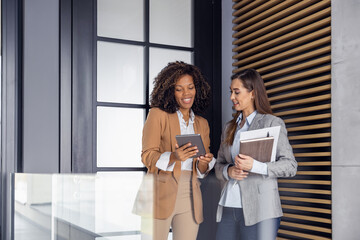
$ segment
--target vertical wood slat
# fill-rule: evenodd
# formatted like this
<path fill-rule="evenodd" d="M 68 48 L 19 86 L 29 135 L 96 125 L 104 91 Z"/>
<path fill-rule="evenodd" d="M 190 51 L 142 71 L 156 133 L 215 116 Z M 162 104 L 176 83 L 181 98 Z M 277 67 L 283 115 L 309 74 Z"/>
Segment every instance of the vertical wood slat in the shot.
<path fill-rule="evenodd" d="M 269 1 L 259 2 L 243 1 L 234 2 L 234 37 L 238 37 L 233 41 L 234 61 L 234 74 L 249 68 L 257 69 L 263 77 L 274 115 L 282 118 L 286 124 L 289 139 L 298 163 L 298 173 L 293 179 L 278 179 L 280 193 L 284 214 L 277 239 L 331 239 L 332 235 L 331 226 L 331 56 L 331 4 L 330 0 L 320 1 L 291 1 L 280 2 L 276 3 Z"/>

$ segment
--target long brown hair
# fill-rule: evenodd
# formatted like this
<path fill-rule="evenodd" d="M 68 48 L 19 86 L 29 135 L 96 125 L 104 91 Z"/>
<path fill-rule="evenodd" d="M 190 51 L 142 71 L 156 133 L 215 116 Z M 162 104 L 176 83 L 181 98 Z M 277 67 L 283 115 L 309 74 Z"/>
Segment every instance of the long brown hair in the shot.
<path fill-rule="evenodd" d="M 244 87 L 250 92 L 254 90 L 254 102 L 255 108 L 258 113 L 265 114 L 272 114 L 270 103 L 268 99 L 266 91 L 263 80 L 260 75 L 256 70 L 252 69 L 247 69 L 243 71 L 235 74 L 231 78 L 232 81 L 236 79 L 241 81 Z M 233 114 L 233 119 L 230 121 L 226 131 L 226 137 L 224 141 L 227 145 L 232 145 L 234 138 L 237 126 L 236 121 L 241 112 L 240 111 Z"/>

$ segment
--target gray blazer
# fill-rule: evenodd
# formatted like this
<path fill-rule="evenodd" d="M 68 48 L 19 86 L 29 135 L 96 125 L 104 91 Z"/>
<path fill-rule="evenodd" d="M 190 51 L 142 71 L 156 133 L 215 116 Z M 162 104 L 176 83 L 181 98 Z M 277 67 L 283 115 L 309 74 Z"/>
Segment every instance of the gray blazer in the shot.
<path fill-rule="evenodd" d="M 254 130 L 268 127 L 281 126 L 276 155 L 276 162 L 266 163 L 268 168 L 268 175 L 250 174 L 243 180 L 239 181 L 241 192 L 242 203 L 245 221 L 245 225 L 248 226 L 255 224 L 266 219 L 279 217 L 283 215 L 281 205 L 278 189 L 277 178 L 280 177 L 292 177 L 296 175 L 297 167 L 297 163 L 293 154 L 292 148 L 287 137 L 287 131 L 284 123 L 282 119 L 269 114 L 263 114 L 257 113 L 248 130 Z M 222 142 L 219 150 L 215 167 L 216 176 L 220 181 L 223 189 L 228 182 L 223 175 L 223 168 L 227 165 L 233 163 L 231 157 L 230 146 L 223 143 L 228 125 L 226 125 L 222 134 L 221 141 Z M 217 215 L 217 221 L 220 222 L 222 215 L 222 206 L 219 205 Z"/>

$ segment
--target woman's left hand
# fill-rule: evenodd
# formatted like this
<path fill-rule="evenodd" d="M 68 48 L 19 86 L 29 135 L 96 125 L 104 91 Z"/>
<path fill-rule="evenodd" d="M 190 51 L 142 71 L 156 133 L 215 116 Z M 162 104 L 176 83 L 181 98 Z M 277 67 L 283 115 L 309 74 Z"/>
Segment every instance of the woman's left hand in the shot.
<path fill-rule="evenodd" d="M 235 158 L 235 165 L 236 167 L 246 171 L 250 171 L 252 169 L 254 160 L 252 157 L 242 154 L 237 154 Z"/>
<path fill-rule="evenodd" d="M 203 156 L 201 156 L 197 158 L 198 162 L 198 166 L 199 170 L 203 173 L 208 169 L 208 165 L 211 161 L 213 158 L 213 154 L 211 153 L 207 153 Z"/>
<path fill-rule="evenodd" d="M 213 158 L 213 154 L 211 153 L 207 153 L 203 156 L 198 157 L 198 159 L 199 163 L 203 163 L 207 164 L 210 163 Z"/>

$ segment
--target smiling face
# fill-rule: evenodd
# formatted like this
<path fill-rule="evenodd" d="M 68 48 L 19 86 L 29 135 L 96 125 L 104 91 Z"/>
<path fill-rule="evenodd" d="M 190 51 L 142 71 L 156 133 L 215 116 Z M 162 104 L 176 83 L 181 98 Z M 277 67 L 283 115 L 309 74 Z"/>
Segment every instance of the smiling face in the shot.
<path fill-rule="evenodd" d="M 253 92 L 255 91 L 250 91 L 244 87 L 242 81 L 238 79 L 234 79 L 233 81 L 232 79 L 230 90 L 231 94 L 230 98 L 233 103 L 234 109 L 237 111 L 242 111 L 245 116 L 247 116 L 252 113 L 255 109 L 255 107 L 253 97 L 254 97 Z"/>
<path fill-rule="evenodd" d="M 187 75 L 184 75 L 178 79 L 175 85 L 175 98 L 177 103 L 178 103 L 180 111 L 184 114 L 188 114 L 193 104 L 195 99 L 196 91 L 195 84 L 194 84 L 192 76 L 185 74 Z"/>

